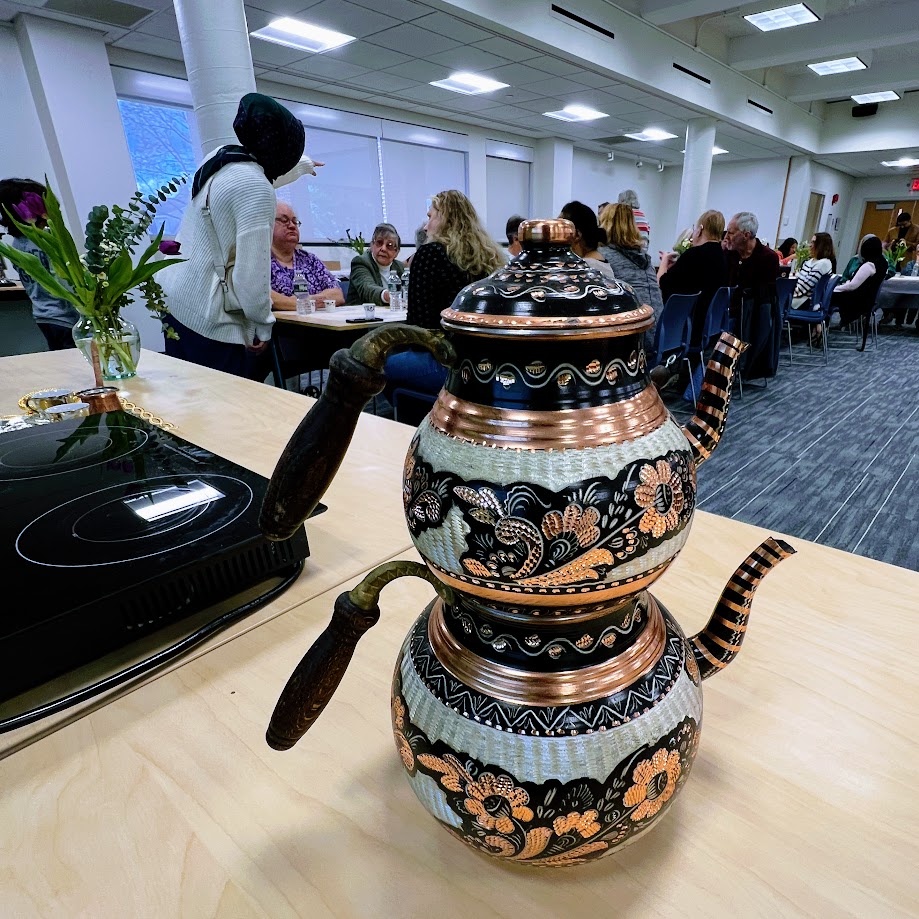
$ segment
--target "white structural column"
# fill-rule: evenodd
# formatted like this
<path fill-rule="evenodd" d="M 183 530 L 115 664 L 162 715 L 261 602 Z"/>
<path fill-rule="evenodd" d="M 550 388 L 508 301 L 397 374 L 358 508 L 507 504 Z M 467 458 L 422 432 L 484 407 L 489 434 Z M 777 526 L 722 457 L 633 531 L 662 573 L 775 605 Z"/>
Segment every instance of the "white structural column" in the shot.
<path fill-rule="evenodd" d="M 173 0 L 202 149 L 202 157 L 221 145 L 238 143 L 232 125 L 241 96 L 256 90 L 246 18 L 242 0 Z"/>
<path fill-rule="evenodd" d="M 708 196 L 712 163 L 712 152 L 715 140 L 716 120 L 708 117 L 701 117 L 690 120 L 687 125 L 684 159 L 677 217 L 676 235 L 692 225 L 708 206 Z"/>
<path fill-rule="evenodd" d="M 122 124 L 115 90 L 102 33 L 52 20 L 25 15 L 17 17 L 15 27 L 24 72 L 28 82 L 49 159 L 53 167 L 55 187 L 68 225 L 79 244 L 89 209 L 98 204 L 126 203 L 136 188 L 134 172 Z"/>
<path fill-rule="evenodd" d="M 533 167 L 533 212 L 531 216 L 535 218 L 552 218 L 557 216 L 563 206 L 571 200 L 574 150 L 572 143 L 551 138 L 537 140 L 535 147 L 535 157 Z"/>
<path fill-rule="evenodd" d="M 777 236 L 777 245 L 786 237 L 792 236 L 802 242 L 804 228 L 812 186 L 812 160 L 806 156 L 793 156 L 790 161 L 782 211 Z M 771 228 L 762 228 L 760 235 L 765 236 Z M 808 239 L 803 241 L 810 243 Z"/>

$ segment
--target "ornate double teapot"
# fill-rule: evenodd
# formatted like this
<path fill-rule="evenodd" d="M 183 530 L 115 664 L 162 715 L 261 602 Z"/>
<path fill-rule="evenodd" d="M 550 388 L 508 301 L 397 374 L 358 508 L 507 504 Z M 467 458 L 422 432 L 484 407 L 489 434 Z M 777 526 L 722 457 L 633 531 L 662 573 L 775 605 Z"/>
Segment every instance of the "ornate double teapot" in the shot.
<path fill-rule="evenodd" d="M 430 580 L 437 594 L 412 627 L 399 654 L 392 689 L 392 721 L 397 748 L 418 800 L 451 832 L 479 851 L 528 865 L 564 866 L 599 857 L 635 839 L 662 816 L 688 777 L 699 744 L 702 710 L 701 680 L 727 666 L 741 646 L 754 590 L 765 573 L 795 550 L 777 539 L 766 539 L 733 575 L 704 630 L 688 639 L 672 615 L 647 591 L 686 543 L 695 506 L 696 469 L 714 450 L 723 431 L 736 359 L 746 346 L 725 332 L 708 364 L 695 417 L 682 428 L 675 423 L 648 377 L 643 335 L 652 323 L 652 309 L 639 304 L 630 288 L 602 275 L 569 251 L 574 227 L 564 220 L 530 220 L 521 225 L 522 254 L 487 278 L 466 287 L 441 317 L 445 334 L 407 326 L 382 326 L 332 357 L 329 384 L 289 442 L 274 472 L 260 522 L 269 538 L 285 538 L 307 517 L 336 473 L 362 408 L 386 384 L 382 368 L 391 349 L 424 347 L 450 369 L 445 385 L 412 441 L 405 463 L 403 493 L 408 527 L 424 563 L 399 562 L 383 565 L 337 599 L 332 621 L 300 663 L 278 701 L 266 738 L 277 750 L 291 747 L 320 714 L 343 676 L 357 641 L 379 618 L 379 592 L 391 579 L 412 573 Z"/>

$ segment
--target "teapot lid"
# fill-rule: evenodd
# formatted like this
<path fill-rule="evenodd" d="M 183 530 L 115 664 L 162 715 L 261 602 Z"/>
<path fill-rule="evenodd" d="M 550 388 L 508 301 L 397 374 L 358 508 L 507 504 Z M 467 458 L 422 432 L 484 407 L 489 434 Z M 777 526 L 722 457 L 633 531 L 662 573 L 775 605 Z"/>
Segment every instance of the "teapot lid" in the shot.
<path fill-rule="evenodd" d="M 559 219 L 528 219 L 521 223 L 517 234 L 524 251 L 486 278 L 463 287 L 450 307 L 441 313 L 443 328 L 481 335 L 537 338 L 578 337 L 604 337 L 633 334 L 651 327 L 654 313 L 649 305 L 641 305 L 630 286 L 611 278 L 571 251 L 570 247 L 576 236 L 572 221 Z"/>

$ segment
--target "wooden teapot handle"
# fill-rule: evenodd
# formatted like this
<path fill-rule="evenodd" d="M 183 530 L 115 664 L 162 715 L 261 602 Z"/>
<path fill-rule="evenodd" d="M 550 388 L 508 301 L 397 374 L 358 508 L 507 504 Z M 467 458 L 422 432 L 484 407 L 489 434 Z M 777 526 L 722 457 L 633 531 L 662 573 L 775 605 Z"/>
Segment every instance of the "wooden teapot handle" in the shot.
<path fill-rule="evenodd" d="M 386 358 L 391 351 L 413 346 L 426 348 L 441 363 L 448 367 L 455 359 L 455 352 L 442 333 L 410 325 L 392 324 L 374 329 L 353 344 L 349 350 L 341 349 L 331 357 L 329 380 L 320 397 L 297 428 L 281 455 L 268 486 L 259 521 L 260 529 L 271 540 L 288 539 L 316 507 L 335 475 L 342 461 L 363 408 L 370 399 L 383 390 L 386 380 L 383 371 Z"/>

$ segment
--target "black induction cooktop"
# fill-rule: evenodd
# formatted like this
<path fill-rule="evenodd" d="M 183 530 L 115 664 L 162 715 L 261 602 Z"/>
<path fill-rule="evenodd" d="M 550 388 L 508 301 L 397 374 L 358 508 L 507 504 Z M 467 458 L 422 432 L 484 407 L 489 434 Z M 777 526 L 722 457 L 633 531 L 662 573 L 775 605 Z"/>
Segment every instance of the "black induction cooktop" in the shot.
<path fill-rule="evenodd" d="M 260 534 L 257 523 L 267 480 L 256 474 L 124 412 L 111 412 L 0 435 L 0 552 L 4 600 L 0 614 L 0 702 L 150 635 L 167 632 L 173 641 L 183 620 L 200 626 L 200 612 L 249 591 L 246 610 L 253 609 L 252 589 L 278 578 L 292 580 L 310 552 L 303 527 L 287 541 L 271 542 Z"/>

